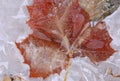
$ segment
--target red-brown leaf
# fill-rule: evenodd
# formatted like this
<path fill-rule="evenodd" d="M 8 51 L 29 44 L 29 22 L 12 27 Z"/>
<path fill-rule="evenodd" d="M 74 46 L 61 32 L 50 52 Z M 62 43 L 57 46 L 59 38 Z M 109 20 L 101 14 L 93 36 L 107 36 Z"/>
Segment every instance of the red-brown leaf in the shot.
<path fill-rule="evenodd" d="M 52 0 L 35 0 L 34 4 L 32 6 L 28 6 L 28 10 L 30 14 L 30 20 L 27 22 L 31 29 L 32 28 L 34 30 L 38 37 L 37 30 L 39 34 L 39 32 L 41 32 L 45 34 L 50 40 L 57 42 L 61 42 L 66 34 L 66 36 L 67 36 L 71 44 L 73 42 L 78 35 L 83 28 L 84 24 L 88 22 L 89 18 L 88 14 L 80 7 L 77 0 L 54 0 L 56 1 Z"/>
<path fill-rule="evenodd" d="M 82 51 L 82 55 L 87 56 L 89 57 L 92 62 L 98 62 L 103 61 L 110 57 L 115 51 L 111 48 L 110 44 L 112 40 L 107 30 L 106 24 L 103 22 L 98 22 L 96 26 L 92 28 L 91 26 L 90 31 L 89 37 L 88 35 L 87 38 L 80 44 L 82 45 L 79 45 L 80 50 Z M 83 38 L 84 36 L 86 32 L 85 30 L 85 33 L 83 33 L 83 34 Z"/>
<path fill-rule="evenodd" d="M 34 0 L 34 1 L 33 5 L 27 7 L 30 15 L 30 19 L 27 23 L 33 31 L 34 32 L 30 35 L 20 43 L 16 43 L 17 46 L 24 58 L 26 63 L 30 65 L 30 76 L 33 77 L 41 77 L 45 78 L 51 74 L 55 73 L 59 73 L 61 70 L 66 68 L 68 59 L 72 57 L 81 56 L 88 56 L 92 62 L 98 62 L 103 61 L 110 57 L 113 53 L 114 51 L 109 45 L 112 39 L 110 37 L 107 31 L 105 23 L 101 22 L 96 25 L 96 26 L 92 28 L 88 22 L 89 22 L 89 17 L 87 13 L 82 9 L 78 3 L 78 0 Z M 72 55 L 71 56 L 71 57 L 68 56 Z"/>

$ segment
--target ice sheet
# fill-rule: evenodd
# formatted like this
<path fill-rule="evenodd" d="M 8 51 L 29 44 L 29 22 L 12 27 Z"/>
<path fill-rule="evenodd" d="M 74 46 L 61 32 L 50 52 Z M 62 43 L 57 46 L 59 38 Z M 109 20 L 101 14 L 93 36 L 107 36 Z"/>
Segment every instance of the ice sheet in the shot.
<path fill-rule="evenodd" d="M 43 81 L 43 79 L 39 78 L 33 78 L 31 79 L 27 76 L 29 76 L 29 66 L 23 63 L 25 61 L 16 47 L 14 42 L 17 41 L 17 42 L 20 41 L 26 37 L 31 31 L 26 23 L 26 21 L 29 17 L 25 6 L 32 3 L 32 0 L 1 0 L 0 3 L 0 44 L 0 81 L 2 81 L 4 74 L 13 74 L 18 75 L 26 79 L 26 81 Z M 112 68 L 114 73 L 119 74 L 120 74 L 120 7 L 119 7 L 116 12 L 115 12 L 104 20 L 107 24 L 108 26 L 108 30 L 113 40 L 111 44 L 112 47 L 118 51 L 106 61 L 100 63 L 96 65 L 90 62 L 90 61 L 87 57 L 83 58 L 78 57 L 74 59 L 71 59 L 71 67 L 70 67 L 67 81 L 120 81 L 120 78 L 114 78 L 110 75 L 107 75 L 106 72 L 107 68 Z M 61 75 L 56 74 L 52 75 L 44 80 L 45 81 L 64 81 L 64 76 L 66 72 L 64 69 L 60 74 Z"/>

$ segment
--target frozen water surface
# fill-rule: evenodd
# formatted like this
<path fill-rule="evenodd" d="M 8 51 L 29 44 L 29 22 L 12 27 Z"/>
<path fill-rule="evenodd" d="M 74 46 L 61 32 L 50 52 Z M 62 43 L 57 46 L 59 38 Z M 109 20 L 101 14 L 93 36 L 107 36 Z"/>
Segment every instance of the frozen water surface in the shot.
<path fill-rule="evenodd" d="M 20 54 L 14 43 L 16 41 L 20 41 L 26 37 L 31 32 L 26 23 L 26 21 L 28 18 L 28 13 L 27 13 L 25 5 L 33 3 L 32 2 L 32 0 L 23 0 L 0 0 L 0 81 L 2 81 L 2 76 L 3 78 L 4 74 L 13 74 L 18 75 L 26 79 L 26 81 L 43 81 L 43 79 L 41 78 L 29 78 L 29 66 L 23 63 L 24 61 L 23 57 Z M 102 62 L 97 65 L 94 64 L 90 62 L 90 61 L 87 57 L 83 58 L 79 58 L 71 59 L 71 67 L 70 67 L 68 76 L 67 81 L 120 81 L 120 78 L 115 78 L 110 75 L 107 75 L 106 72 L 107 68 L 112 68 L 114 74 L 120 74 L 120 6 L 114 13 L 105 19 L 103 20 L 107 23 L 108 27 L 108 30 L 113 40 L 111 44 L 112 47 L 118 51 L 106 61 Z M 64 76 L 66 72 L 64 69 L 60 74 L 61 75 L 56 74 L 52 75 L 44 80 L 45 81 L 64 81 Z"/>

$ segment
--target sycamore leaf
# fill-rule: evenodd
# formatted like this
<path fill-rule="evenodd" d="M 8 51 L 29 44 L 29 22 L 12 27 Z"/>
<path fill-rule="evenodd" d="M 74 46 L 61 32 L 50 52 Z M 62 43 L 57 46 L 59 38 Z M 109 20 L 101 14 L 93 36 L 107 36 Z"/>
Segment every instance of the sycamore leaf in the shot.
<path fill-rule="evenodd" d="M 96 62 L 103 61 L 105 60 L 112 55 L 114 51 L 109 45 L 112 39 L 110 37 L 106 29 L 106 25 L 102 22 L 99 23 L 94 27 L 92 29 L 89 23 L 89 17 L 87 13 L 82 9 L 78 3 L 78 0 L 34 0 L 34 1 L 33 5 L 27 7 L 30 15 L 30 18 L 28 22 L 27 20 L 27 23 L 30 27 L 32 29 L 33 33 L 31 34 L 25 39 L 20 43 L 15 43 L 22 54 L 25 60 L 25 63 L 29 64 L 30 68 L 30 76 L 33 77 L 41 77 L 45 78 L 51 74 L 56 73 L 60 73 L 62 69 L 65 69 L 67 65 L 68 60 L 71 58 L 78 56 L 87 56 L 89 57 L 91 61 Z"/>
<path fill-rule="evenodd" d="M 84 24 L 88 22 L 89 18 L 88 14 L 80 7 L 77 0 L 48 0 L 50 1 L 46 0 L 35 0 L 34 4 L 32 6 L 28 6 L 28 10 L 30 14 L 30 20 L 27 22 L 31 29 L 32 27 L 33 31 L 33 33 L 35 29 L 36 31 L 37 29 L 36 34 L 38 30 L 38 32 L 42 32 L 46 36 L 52 41 L 56 41 L 55 42 L 61 43 L 62 40 L 64 42 L 62 42 L 64 46 L 65 47 L 69 47 L 70 45 L 68 44 L 71 44 L 79 34 L 80 32 L 83 28 Z M 65 46 L 65 45 L 66 41 L 64 40 L 66 40 L 70 43 L 66 44 L 67 45 L 69 46 Z M 38 33 L 37 35 L 38 37 Z"/>
<path fill-rule="evenodd" d="M 22 43 L 18 43 L 16 44 L 17 46 L 21 51 L 21 52 L 25 59 L 25 63 L 28 63 L 30 66 L 30 76 L 33 77 L 40 77 L 40 76 L 44 78 L 48 76 L 50 75 L 48 74 L 58 73 L 62 70 L 60 69 L 64 69 L 67 64 L 67 61 L 68 59 L 64 51 L 60 51 L 63 49 L 60 49 L 60 44 L 59 44 L 52 42 L 44 40 L 42 40 L 38 38 L 33 35 L 29 35 Z"/>
<path fill-rule="evenodd" d="M 106 24 L 103 22 L 99 22 L 95 27 L 91 27 L 85 30 L 85 31 L 79 40 L 80 42 L 83 37 L 85 39 L 78 45 L 77 43 L 78 48 L 77 46 L 77 49 L 80 49 L 83 56 L 88 56 L 92 62 L 98 62 L 103 61 L 110 57 L 115 51 L 110 47 L 110 44 L 112 40 L 107 30 Z"/>

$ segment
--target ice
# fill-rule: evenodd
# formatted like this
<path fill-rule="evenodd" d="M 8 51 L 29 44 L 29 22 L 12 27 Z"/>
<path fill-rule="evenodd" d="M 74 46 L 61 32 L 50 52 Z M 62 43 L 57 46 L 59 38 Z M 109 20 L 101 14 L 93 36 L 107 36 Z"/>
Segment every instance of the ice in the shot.
<path fill-rule="evenodd" d="M 106 22 L 109 27 L 108 29 L 112 38 L 113 38 L 112 44 L 111 44 L 113 47 L 114 48 L 117 50 L 120 50 L 120 7 L 116 10 L 118 11 L 116 11 L 111 15 L 107 17 L 104 21 Z"/>
<path fill-rule="evenodd" d="M 14 42 L 17 41 L 17 42 L 20 41 L 26 37 L 31 31 L 26 23 L 26 20 L 28 20 L 28 16 L 29 17 L 25 6 L 32 3 L 34 1 L 30 0 L 1 0 L 0 3 L 0 44 L 0 81 L 2 81 L 2 76 L 3 78 L 4 74 L 15 74 L 25 78 L 28 81 L 42 81 L 44 80 L 41 78 L 29 78 L 29 66 L 23 63 L 24 61 L 24 60 L 19 51 L 16 47 Z M 87 57 L 83 58 L 78 57 L 74 59 L 71 59 L 71 67 L 70 67 L 68 76 L 67 81 L 120 81 L 120 78 L 114 78 L 106 73 L 106 70 L 111 67 L 113 70 L 114 74 L 120 74 L 120 6 L 113 14 L 104 19 L 104 20 L 108 26 L 108 30 L 110 34 L 110 35 L 113 39 L 111 45 L 117 52 L 111 56 L 108 60 L 97 64 L 93 64 Z M 64 81 L 64 77 L 66 72 L 64 69 L 60 74 L 61 75 L 55 74 L 50 76 L 43 81 L 63 81 Z"/>
<path fill-rule="evenodd" d="M 27 20 L 28 16 L 25 16 L 21 11 L 22 7 L 24 10 L 25 5 L 23 5 L 23 1 L 25 0 L 18 0 L 20 1 L 16 0 L 8 0 L 4 1 L 6 0 L 1 0 L 0 7 L 1 11 L 0 9 L 0 33 L 1 31 L 0 38 L 1 40 L 10 41 L 22 40 L 25 36 L 25 35 L 29 33 L 30 31 L 29 27 L 27 26 L 25 21 Z M 18 15 L 21 14 L 20 16 L 24 17 L 22 18 L 20 18 L 16 15 Z M 14 18 L 15 17 L 17 18 Z"/>
<path fill-rule="evenodd" d="M 26 12 L 25 13 L 24 15 L 24 11 L 22 13 L 22 8 L 26 7 L 25 6 L 24 0 L 1 0 L 0 5 L 0 10 L 1 8 L 0 13 L 0 76 L 4 76 L 6 74 L 12 74 L 12 75 L 16 74 L 21 76 L 28 77 L 29 73 L 29 66 L 23 63 L 24 60 L 20 53 L 16 47 L 15 43 L 13 42 L 17 41 L 21 41 L 23 39 L 31 32 L 28 26 L 27 26 L 25 21 L 29 18 L 28 17 L 26 14 L 25 16 Z M 20 13 L 22 17 L 17 17 Z M 2 81 L 1 77 L 0 80 L 1 81 Z M 24 2 L 24 6 L 23 4 Z"/>
<path fill-rule="evenodd" d="M 4 46 L 4 48 L 3 46 L 4 50 L 0 50 L 0 67 L 2 68 L 4 64 L 4 68 L 2 73 L 0 74 L 15 74 L 24 75 L 25 76 L 29 74 L 28 69 L 29 71 L 29 69 L 28 65 L 24 64 L 23 65 L 23 61 L 24 61 L 22 56 L 20 54 L 14 43 L 10 42 L 3 42 Z"/>

